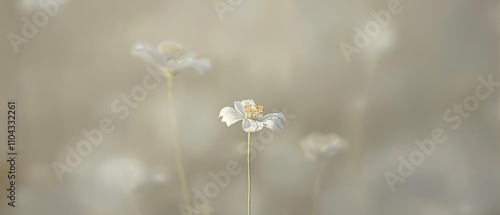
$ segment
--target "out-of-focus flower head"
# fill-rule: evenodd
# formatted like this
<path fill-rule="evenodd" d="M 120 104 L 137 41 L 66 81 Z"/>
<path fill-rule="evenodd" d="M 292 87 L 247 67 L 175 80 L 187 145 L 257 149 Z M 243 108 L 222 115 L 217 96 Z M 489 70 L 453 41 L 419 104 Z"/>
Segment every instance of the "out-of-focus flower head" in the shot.
<path fill-rule="evenodd" d="M 104 163 L 101 167 L 101 173 L 100 173 L 103 178 L 103 180 L 113 186 L 125 191 L 132 191 L 143 182 L 144 178 L 144 170 L 140 164 L 133 159 L 125 158 L 114 158 Z"/>
<path fill-rule="evenodd" d="M 162 186 L 162 184 L 165 184 L 170 182 L 171 178 L 170 170 L 168 169 L 158 168 L 156 169 L 150 170 L 142 176 L 140 177 L 139 182 L 139 183 L 136 188 L 136 191 L 141 192 L 141 191 L 145 191 L 149 189 L 153 189 L 158 186 Z"/>
<path fill-rule="evenodd" d="M 394 46 L 397 41 L 397 33 L 394 27 L 389 26 L 387 27 L 382 28 L 379 34 L 373 38 L 370 44 L 366 49 L 369 55 L 379 55 L 389 50 L 394 47 Z"/>
<path fill-rule="evenodd" d="M 134 45 L 132 49 L 132 54 L 139 57 L 143 58 L 146 62 L 154 65 L 160 68 L 165 75 L 176 75 L 180 71 L 187 68 L 196 68 L 199 72 L 204 73 L 210 70 L 211 64 L 209 60 L 205 58 L 197 58 L 195 52 L 189 52 L 184 50 L 183 46 L 178 43 L 170 41 L 166 41 L 159 44 L 158 48 L 154 48 L 149 45 L 145 43 L 139 42 Z"/>
<path fill-rule="evenodd" d="M 208 205 L 208 206 L 201 208 L 200 211 L 201 212 L 200 215 L 213 215 L 214 213 L 214 208 L 212 206 Z"/>
<path fill-rule="evenodd" d="M 46 3 L 46 0 L 19 0 L 18 3 L 19 8 L 21 12 L 26 13 L 32 13 L 37 11 L 38 10 L 42 9 L 40 6 L 41 3 Z"/>
<path fill-rule="evenodd" d="M 339 136 L 335 134 L 331 133 L 332 134 L 311 133 L 311 134 L 303 138 L 301 142 L 301 146 L 305 153 L 306 158 L 315 161 L 322 160 L 332 156 L 338 152 L 338 151 L 347 147 L 347 141 Z"/>
<path fill-rule="evenodd" d="M 281 121 L 282 120 L 286 120 L 283 113 L 271 113 L 263 116 L 263 111 L 264 107 L 260 105 L 256 105 L 253 100 L 244 100 L 240 102 L 238 101 L 234 102 L 234 108 L 230 107 L 225 107 L 219 112 L 219 117 L 222 117 L 222 122 L 224 122 L 229 126 L 239 121 L 242 121 L 242 127 L 245 132 L 256 132 L 263 129 L 265 127 L 271 129 L 273 132 L 285 128 Z"/>

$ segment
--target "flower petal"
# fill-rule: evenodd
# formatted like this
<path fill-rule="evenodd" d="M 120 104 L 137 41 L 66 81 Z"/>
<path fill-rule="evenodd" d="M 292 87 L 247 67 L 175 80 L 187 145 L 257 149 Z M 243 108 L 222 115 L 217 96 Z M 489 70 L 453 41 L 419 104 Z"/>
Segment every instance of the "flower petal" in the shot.
<path fill-rule="evenodd" d="M 284 113 L 272 113 L 265 115 L 259 118 L 258 121 L 264 121 L 268 119 L 279 118 L 285 121 L 286 121 L 286 119 L 283 114 Z"/>
<path fill-rule="evenodd" d="M 268 114 L 258 119 L 258 121 L 263 122 L 264 126 L 272 130 L 273 132 L 279 130 L 283 129 L 284 127 L 281 121 L 281 119 L 286 120 L 283 114 L 281 113 L 270 113 L 272 114 Z"/>
<path fill-rule="evenodd" d="M 244 112 L 243 106 L 247 106 L 252 104 L 256 104 L 255 103 L 253 100 L 247 99 L 248 100 L 244 100 L 240 102 L 241 101 L 235 101 L 234 104 L 235 109 L 239 112 L 244 116 L 245 115 Z"/>
<path fill-rule="evenodd" d="M 244 116 L 245 115 L 244 112 L 241 102 L 237 101 L 235 101 L 234 104 L 235 109 L 242 115 Z"/>
<path fill-rule="evenodd" d="M 225 107 L 220 111 L 219 116 L 220 117 L 222 117 L 222 122 L 224 122 L 229 126 L 239 121 L 244 119 L 244 117 L 237 111 L 233 108 L 229 107 Z"/>
<path fill-rule="evenodd" d="M 190 61 L 196 59 L 196 55 L 197 56 L 195 52 L 188 51 L 184 51 L 177 59 L 180 61 Z"/>
<path fill-rule="evenodd" d="M 139 42 L 134 45 L 132 49 L 132 54 L 135 56 L 141 57 L 142 58 L 147 62 L 151 64 L 160 65 L 165 65 L 166 61 L 164 55 L 157 50 L 153 48 L 147 44 Z"/>
<path fill-rule="evenodd" d="M 260 122 L 248 119 L 243 119 L 242 126 L 244 131 L 247 132 L 254 132 L 262 130 L 262 129 L 264 126 L 262 122 Z"/>
<path fill-rule="evenodd" d="M 263 121 L 264 127 L 271 129 L 273 132 L 279 130 L 283 129 L 284 126 L 283 125 L 280 119 L 276 117 L 277 118 L 266 119 L 268 120 Z"/>
<path fill-rule="evenodd" d="M 211 68 L 211 61 L 205 58 L 197 58 L 199 59 L 194 59 L 187 62 L 186 65 L 182 66 L 185 68 L 190 67 L 197 69 L 201 74 L 208 72 Z"/>
<path fill-rule="evenodd" d="M 192 52 L 184 52 L 175 58 L 169 59 L 168 58 L 166 65 L 170 70 L 178 72 L 180 70 L 191 67 L 196 69 L 199 72 L 203 74 L 203 73 L 208 72 L 211 68 L 211 61 L 205 58 L 196 58 L 196 53 Z"/>
<path fill-rule="evenodd" d="M 339 151 L 346 147 L 346 140 L 333 133 L 326 135 L 319 133 L 313 133 L 302 139 L 301 144 L 307 158 L 313 160 L 313 161 L 325 159 L 334 155 Z"/>
<path fill-rule="evenodd" d="M 244 106 L 254 105 L 257 104 L 253 101 L 255 100 L 248 99 L 246 100 L 241 101 L 241 105 Z"/>

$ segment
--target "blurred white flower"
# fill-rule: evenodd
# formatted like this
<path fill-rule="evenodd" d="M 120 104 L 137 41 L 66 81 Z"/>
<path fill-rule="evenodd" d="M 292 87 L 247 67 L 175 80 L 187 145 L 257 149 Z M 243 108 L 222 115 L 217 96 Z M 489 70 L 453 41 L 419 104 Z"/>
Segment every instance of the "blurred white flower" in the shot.
<path fill-rule="evenodd" d="M 159 186 L 163 186 L 163 184 L 166 184 L 171 182 L 171 174 L 169 169 L 152 169 L 154 170 L 150 170 L 142 176 L 141 176 L 139 180 L 139 184 L 136 186 L 136 190 L 134 191 L 140 192 L 144 192 L 151 189 L 154 189 Z"/>
<path fill-rule="evenodd" d="M 256 103 L 252 100 L 244 100 L 240 102 L 238 101 L 234 102 L 234 108 L 230 107 L 225 107 L 219 112 L 219 117 L 222 117 L 222 122 L 225 122 L 229 126 L 237 122 L 242 120 L 242 126 L 244 131 L 249 133 L 259 131 L 265 127 L 271 129 L 273 132 L 284 128 L 281 119 L 286 120 L 283 113 L 274 113 L 268 114 L 263 116 L 263 106 L 254 104 Z"/>
<path fill-rule="evenodd" d="M 213 215 L 214 213 L 214 208 L 210 205 L 207 206 L 200 209 L 200 213 L 201 211 L 200 215 Z"/>
<path fill-rule="evenodd" d="M 151 181 L 158 183 L 163 183 L 165 182 L 167 178 L 165 173 L 160 172 L 156 172 L 158 173 L 155 173 L 151 175 L 150 176 Z"/>
<path fill-rule="evenodd" d="M 390 26 L 387 27 L 383 28 L 382 28 L 380 32 L 377 36 L 373 38 L 370 44 L 366 49 L 367 55 L 366 57 L 372 58 L 378 56 L 391 49 L 395 45 L 397 37 L 397 34 L 394 28 Z"/>
<path fill-rule="evenodd" d="M 101 175 L 104 181 L 113 186 L 125 191 L 132 191 L 138 186 L 143 183 L 144 177 L 144 170 L 140 164 L 133 159 L 123 158 L 114 158 L 104 163 L 101 167 Z"/>
<path fill-rule="evenodd" d="M 335 134 L 330 134 L 312 133 L 301 140 L 301 145 L 305 153 L 306 158 L 315 161 L 326 158 L 332 156 L 338 152 L 339 150 L 344 149 L 347 145 L 347 141 Z"/>
<path fill-rule="evenodd" d="M 40 6 L 40 3 L 45 3 L 45 0 L 21 0 L 17 1 L 19 5 L 19 9 L 27 13 L 31 13 L 37 10 L 42 9 Z"/>
<path fill-rule="evenodd" d="M 151 170 L 144 174 L 144 176 L 140 179 L 141 185 L 145 186 L 155 184 L 167 183 L 168 182 L 171 180 L 170 175 L 170 170 L 160 169 L 154 169 L 156 170 Z"/>
<path fill-rule="evenodd" d="M 143 58 L 147 62 L 161 68 L 166 75 L 176 75 L 178 71 L 183 69 L 192 67 L 196 69 L 202 73 L 209 71 L 211 67 L 211 64 L 209 60 L 204 58 L 197 58 L 196 53 L 192 52 L 185 51 L 183 47 L 179 43 L 168 41 L 167 42 L 163 42 L 156 48 L 151 47 L 147 44 L 139 42 L 134 45 L 132 49 L 132 54 L 139 57 Z"/>

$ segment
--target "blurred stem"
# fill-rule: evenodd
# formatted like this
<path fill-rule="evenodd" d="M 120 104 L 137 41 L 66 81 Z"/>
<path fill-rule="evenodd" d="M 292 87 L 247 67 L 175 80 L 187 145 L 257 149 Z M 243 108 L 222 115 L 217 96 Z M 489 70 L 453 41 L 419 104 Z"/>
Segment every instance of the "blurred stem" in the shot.
<path fill-rule="evenodd" d="M 361 91 L 359 97 L 358 104 L 356 104 L 351 126 L 351 130 L 352 154 L 351 163 L 352 167 L 350 177 L 353 178 L 348 180 L 357 180 L 357 189 L 360 214 L 366 214 L 366 186 L 364 181 L 363 162 L 364 151 L 363 144 L 365 140 L 366 131 L 365 127 L 367 112 L 367 108 L 371 90 L 372 90 L 373 80 L 379 61 L 379 56 L 370 56 L 365 62 L 365 74 L 363 82 L 361 86 Z"/>
<path fill-rule="evenodd" d="M 373 80 L 373 77 L 375 73 L 377 67 L 379 63 L 379 57 L 378 55 L 370 58 L 367 63 L 366 72 L 365 86 L 364 88 L 363 95 L 366 99 L 369 95 L 369 94 Z"/>
<path fill-rule="evenodd" d="M 366 135 L 364 127 L 366 121 L 368 100 L 370 96 L 373 80 L 374 75 L 379 62 L 379 56 L 373 56 L 367 60 L 366 65 L 366 73 L 364 82 L 363 87 L 361 93 L 361 105 L 359 108 L 357 113 L 354 118 L 353 136 L 352 139 L 354 144 L 353 150 L 355 154 L 355 160 L 354 164 L 355 168 L 359 174 L 359 187 L 358 185 L 359 193 L 359 202 L 360 209 L 362 214 L 366 214 L 366 187 L 364 182 L 363 167 L 363 157 L 364 155 L 363 144 L 365 141 L 364 135 Z"/>
<path fill-rule="evenodd" d="M 251 162 L 250 158 L 251 146 L 251 134 L 252 133 L 248 132 L 248 142 L 247 159 L 247 166 L 248 184 L 248 215 L 251 215 Z"/>
<path fill-rule="evenodd" d="M 184 204 L 191 206 L 191 200 L 189 192 L 187 179 L 185 174 L 185 170 L 183 162 L 182 154 L 177 131 L 177 125 L 175 115 L 174 105 L 173 90 L 173 81 L 174 75 L 168 71 L 166 74 L 168 83 L 167 84 L 168 115 L 169 115 L 171 132 L 172 142 L 174 147 L 174 151 L 177 168 L 179 179 L 181 186 Z"/>
<path fill-rule="evenodd" d="M 132 208 L 133 212 L 134 210 L 135 215 L 139 215 L 141 214 L 140 211 L 138 204 L 138 200 L 137 198 L 132 191 L 128 191 L 130 192 L 127 192 L 129 196 L 131 202 Z"/>
<path fill-rule="evenodd" d="M 321 173 L 317 173 L 314 178 L 313 187 L 313 191 L 312 206 L 311 215 L 317 215 L 318 211 L 317 209 L 318 205 L 319 194 L 321 183 L 321 177 L 322 179 Z"/>

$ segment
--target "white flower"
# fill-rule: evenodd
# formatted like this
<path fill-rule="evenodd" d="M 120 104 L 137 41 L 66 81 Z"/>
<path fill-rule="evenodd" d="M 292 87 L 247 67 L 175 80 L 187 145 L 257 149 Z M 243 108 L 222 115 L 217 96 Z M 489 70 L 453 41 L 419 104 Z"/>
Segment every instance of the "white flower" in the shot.
<path fill-rule="evenodd" d="M 210 215 L 214 214 L 214 208 L 212 206 L 208 205 L 208 206 L 201 208 L 199 212 L 202 212 L 199 214 L 204 215 Z"/>
<path fill-rule="evenodd" d="M 301 144 L 307 158 L 313 161 L 317 161 L 317 160 L 332 156 L 342 149 L 347 146 L 347 141 L 335 134 L 329 134 L 325 135 L 320 133 L 313 133 L 302 139 Z"/>
<path fill-rule="evenodd" d="M 222 117 L 222 122 L 224 122 L 229 126 L 239 121 L 242 121 L 242 127 L 245 132 L 255 132 L 260 130 L 265 127 L 275 131 L 282 129 L 284 127 L 280 119 L 286 120 L 283 113 L 274 113 L 268 114 L 263 116 L 263 106 L 254 104 L 256 103 L 252 100 L 244 100 L 240 102 L 238 101 L 234 102 L 234 108 L 230 107 L 224 107 L 220 112 L 219 117 Z"/>
<path fill-rule="evenodd" d="M 192 52 L 188 52 L 183 49 L 182 45 L 175 42 L 166 41 L 160 44 L 157 49 L 154 48 L 144 43 L 136 43 L 132 49 L 132 54 L 142 58 L 149 63 L 157 66 L 161 68 L 163 72 L 170 73 L 173 75 L 177 74 L 177 72 L 183 69 L 191 67 L 196 69 L 202 73 L 206 72 L 211 69 L 211 64 L 209 60 L 204 58 L 197 58 L 196 53 Z"/>
<path fill-rule="evenodd" d="M 133 159 L 121 157 L 117 157 L 109 160 L 102 164 L 101 169 L 100 175 L 104 181 L 110 185 L 114 186 L 125 191 L 131 191 L 135 189 L 139 185 L 142 183 L 144 176 L 144 169 L 140 163 Z"/>
<path fill-rule="evenodd" d="M 369 45 L 366 49 L 368 55 L 365 57 L 372 57 L 383 54 L 386 51 L 390 50 L 394 46 L 397 41 L 397 34 L 393 28 L 389 26 L 387 27 L 382 29 L 378 35 L 372 39 L 371 43 Z"/>

